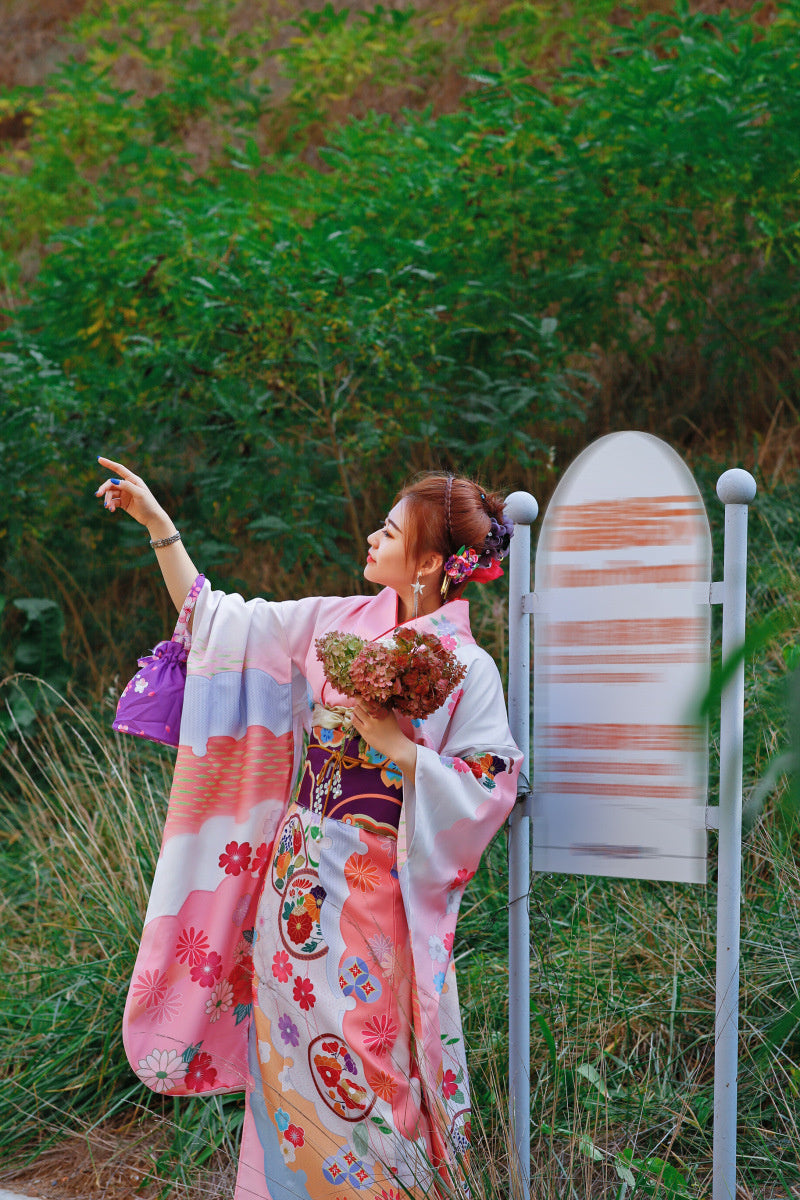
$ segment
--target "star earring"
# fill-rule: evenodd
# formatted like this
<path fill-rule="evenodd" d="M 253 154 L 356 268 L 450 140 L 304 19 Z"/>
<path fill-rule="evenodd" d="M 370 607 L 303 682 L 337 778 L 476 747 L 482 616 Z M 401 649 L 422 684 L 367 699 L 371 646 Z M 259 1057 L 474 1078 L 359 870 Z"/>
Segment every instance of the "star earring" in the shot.
<path fill-rule="evenodd" d="M 416 619 L 419 614 L 420 597 L 426 586 L 420 583 L 420 572 L 418 572 L 416 581 L 412 585 L 412 590 L 414 594 L 412 619 Z"/>

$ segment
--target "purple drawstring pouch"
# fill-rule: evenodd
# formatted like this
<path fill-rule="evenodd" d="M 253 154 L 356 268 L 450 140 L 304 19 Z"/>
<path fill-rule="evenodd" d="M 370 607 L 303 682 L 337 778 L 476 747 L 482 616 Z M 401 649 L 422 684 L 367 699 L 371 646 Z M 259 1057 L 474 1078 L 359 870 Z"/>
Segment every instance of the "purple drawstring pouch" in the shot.
<path fill-rule="evenodd" d="M 188 622 L 205 579 L 204 575 L 199 575 L 192 586 L 179 616 L 172 639 L 158 643 L 151 653 L 138 660 L 139 669 L 123 690 L 118 703 L 113 729 L 153 741 L 177 747 L 179 743 L 180 726 L 187 672 L 186 665 L 191 644 Z"/>

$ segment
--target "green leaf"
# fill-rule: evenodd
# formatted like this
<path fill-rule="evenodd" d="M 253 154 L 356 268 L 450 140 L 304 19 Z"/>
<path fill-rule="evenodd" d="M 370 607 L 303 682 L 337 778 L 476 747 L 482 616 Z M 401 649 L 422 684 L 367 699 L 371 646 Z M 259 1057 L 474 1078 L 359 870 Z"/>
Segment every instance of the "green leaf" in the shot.
<path fill-rule="evenodd" d="M 586 1063 L 579 1065 L 576 1069 L 576 1075 L 586 1079 L 604 1096 L 608 1096 L 608 1091 L 605 1083 L 602 1077 L 595 1067 L 590 1064 Z"/>
<path fill-rule="evenodd" d="M 353 1128 L 353 1144 L 357 1154 L 363 1156 L 367 1154 L 369 1149 L 369 1141 L 367 1131 L 362 1124 L 356 1124 Z"/>
<path fill-rule="evenodd" d="M 579 1139 L 578 1146 L 580 1153 L 596 1162 L 602 1161 L 603 1157 L 603 1153 L 594 1144 L 590 1137 L 586 1134 L 582 1134 Z"/>

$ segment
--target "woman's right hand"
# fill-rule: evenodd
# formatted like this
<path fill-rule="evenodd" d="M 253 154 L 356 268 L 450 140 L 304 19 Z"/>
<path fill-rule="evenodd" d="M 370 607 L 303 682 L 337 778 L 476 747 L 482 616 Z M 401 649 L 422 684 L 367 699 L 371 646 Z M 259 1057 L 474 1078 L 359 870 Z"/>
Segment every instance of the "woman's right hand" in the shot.
<path fill-rule="evenodd" d="M 106 480 L 97 490 L 96 495 L 103 498 L 105 507 L 112 512 L 120 508 L 149 531 L 152 540 L 160 543 L 162 539 L 168 539 L 167 545 L 155 545 L 156 556 L 172 601 L 179 613 L 198 572 L 179 536 L 173 522 L 157 501 L 143 480 L 122 464 L 100 456 L 97 460 L 101 466 L 113 472 L 113 477 Z"/>
<path fill-rule="evenodd" d="M 107 480 L 96 490 L 96 497 L 103 497 L 105 507 L 111 512 L 121 508 L 136 521 L 146 527 L 153 537 L 165 536 L 172 527 L 172 522 L 142 479 L 122 464 L 103 457 L 98 457 L 99 464 L 113 472 L 114 477 Z"/>

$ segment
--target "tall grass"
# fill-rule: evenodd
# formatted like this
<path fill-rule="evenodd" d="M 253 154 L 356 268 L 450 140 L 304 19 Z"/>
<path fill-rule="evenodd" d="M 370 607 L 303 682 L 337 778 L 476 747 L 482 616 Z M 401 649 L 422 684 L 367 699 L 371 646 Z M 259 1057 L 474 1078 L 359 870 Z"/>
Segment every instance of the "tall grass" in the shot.
<path fill-rule="evenodd" d="M 171 1195 L 225 1195 L 229 1189 L 240 1111 L 238 1102 L 172 1101 L 146 1097 L 129 1072 L 121 1046 L 120 1018 L 160 830 L 169 763 L 159 754 L 109 734 L 94 716 L 74 706 L 45 718 L 36 744 L 20 740 L 7 766 L 17 795 L 6 794 L 2 820 L 4 964 L 0 986 L 0 1057 L 6 1077 L 0 1096 L 0 1149 L 14 1163 L 75 1133 L 90 1146 L 109 1138 L 108 1119 L 147 1110 L 145 1167 L 152 1179 L 171 1179 Z M 710 1185 L 714 982 L 714 891 L 651 883 L 539 875 L 533 889 L 532 1097 L 534 1195 L 543 1199 L 638 1195 L 706 1197 Z M 775 1046 L 769 1033 L 795 1001 L 800 973 L 800 870 L 794 841 L 775 819 L 758 821 L 746 850 L 740 1103 L 740 1169 L 743 1186 L 755 1197 L 800 1185 L 796 1029 Z M 497 840 L 464 902 L 459 949 L 463 1007 L 476 1104 L 479 1152 L 473 1158 L 472 1194 L 495 1199 L 506 1194 L 509 1153 L 505 1087 L 507 986 L 504 846 Z M 220 1190 L 207 1191 L 212 1167 Z"/>
<path fill-rule="evenodd" d="M 112 735 L 108 721 L 75 702 L 63 702 L 40 721 L 34 742 L 20 732 L 6 744 L 0 787 L 0 920 L 3 929 L 0 992 L 0 1153 L 9 1163 L 22 1164 L 56 1144 L 77 1142 L 84 1153 L 106 1160 L 108 1139 L 138 1160 L 138 1179 L 167 1177 L 185 1186 L 185 1164 L 203 1162 L 211 1151 L 225 1145 L 232 1161 L 240 1114 L 236 1105 L 217 1100 L 209 1106 L 175 1106 L 152 1099 L 131 1073 L 122 1050 L 121 1019 L 127 985 L 134 963 L 165 812 L 171 765 L 168 755 L 154 747 Z M 134 1111 L 146 1112 L 145 1133 L 136 1134 Z M 7 679 L 0 690 L 0 703 L 13 682 Z M 53 690 L 40 683 L 51 704 Z"/>
<path fill-rule="evenodd" d="M 14 1168 L 38 1153 L 40 1166 L 72 1141 L 103 1162 L 127 1157 L 146 1184 L 142 1195 L 229 1196 L 242 1108 L 239 1099 L 166 1101 L 145 1092 L 129 1073 L 120 1042 L 121 1013 L 160 836 L 171 765 L 170 753 L 110 733 L 110 710 L 93 711 L 66 701 L 40 718 L 35 737 L 12 735 L 0 765 L 0 919 L 4 933 L 0 985 L 0 1154 Z M 710 882 L 706 889 L 663 883 L 539 875 L 532 880 L 532 1113 L 533 1195 L 539 1200 L 642 1197 L 705 1200 L 711 1188 L 715 908 L 715 848 L 712 834 Z M 744 843 L 739 1120 L 739 1197 L 763 1200 L 800 1195 L 800 866 L 798 828 L 777 795 L 754 821 Z M 456 947 L 475 1108 L 471 1190 L 476 1200 L 498 1200 L 507 1193 L 511 1149 L 506 1121 L 507 933 L 505 845 L 498 837 L 465 896 Z M 745 763 L 748 792 L 785 742 L 787 653 L 797 639 L 798 554 L 787 535 L 798 516 L 795 488 L 761 495 L 751 521 L 751 623 L 778 608 L 785 614 L 783 633 L 747 665 Z M 487 603 L 476 612 L 476 624 L 495 635 L 494 652 L 503 655 L 500 615 Z"/>

